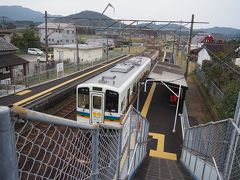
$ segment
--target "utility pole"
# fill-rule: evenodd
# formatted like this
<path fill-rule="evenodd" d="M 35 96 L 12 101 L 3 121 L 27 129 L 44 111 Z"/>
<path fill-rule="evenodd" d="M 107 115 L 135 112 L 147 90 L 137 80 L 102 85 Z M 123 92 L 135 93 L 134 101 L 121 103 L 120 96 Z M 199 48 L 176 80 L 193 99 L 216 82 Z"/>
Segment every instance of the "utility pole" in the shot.
<path fill-rule="evenodd" d="M 187 80 L 188 74 L 188 67 L 189 69 L 188 65 L 189 67 L 190 56 L 190 52 L 192 37 L 193 30 L 194 18 L 194 14 L 192 14 L 191 25 L 190 31 L 188 44 L 187 55 L 187 59 L 186 70 L 184 75 L 186 80 Z"/>
<path fill-rule="evenodd" d="M 5 29 L 5 19 L 8 18 L 4 16 L 0 17 L 2 18 L 2 29 Z"/>
<path fill-rule="evenodd" d="M 80 69 L 80 65 L 79 52 L 78 39 L 78 30 L 76 25 L 75 29 L 76 33 L 76 51 L 77 55 L 76 53 L 77 61 L 78 72 Z"/>
<path fill-rule="evenodd" d="M 108 36 L 107 39 L 107 46 L 106 50 L 107 56 L 107 62 L 108 60 L 109 56 L 108 58 L 109 54 L 108 52 L 109 48 L 108 45 L 109 47 L 108 42 Z"/>
<path fill-rule="evenodd" d="M 48 38 L 47 31 L 48 33 L 47 29 L 48 31 L 47 26 L 47 11 L 45 11 L 45 47 L 46 61 L 47 76 L 47 78 L 49 78 L 49 74 L 48 69 L 49 69 L 48 54 Z"/>
<path fill-rule="evenodd" d="M 181 23 L 179 33 L 178 41 L 177 52 L 177 57 L 179 53 L 179 48 L 181 39 L 181 35 L 182 25 L 182 21 Z"/>
<path fill-rule="evenodd" d="M 173 36 L 174 34 L 173 39 L 172 52 L 172 53 L 174 57 L 174 53 L 175 43 L 175 34 L 174 32 Z"/>

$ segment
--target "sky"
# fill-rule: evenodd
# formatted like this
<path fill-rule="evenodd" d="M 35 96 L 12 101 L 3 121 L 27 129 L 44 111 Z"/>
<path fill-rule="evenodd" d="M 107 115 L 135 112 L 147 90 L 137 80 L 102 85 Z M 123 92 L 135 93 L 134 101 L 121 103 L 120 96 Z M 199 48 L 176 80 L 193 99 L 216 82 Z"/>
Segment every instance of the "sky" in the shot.
<path fill-rule="evenodd" d="M 209 22 L 209 25 L 200 24 L 202 25 L 194 25 L 194 28 L 204 28 L 217 26 L 224 27 L 231 27 L 240 29 L 240 19 L 239 21 L 240 13 L 240 0 L 163 0 L 116 0 L 50 0 L 0 0 L 0 5 L 18 5 L 32 9 L 44 13 L 45 9 L 49 14 L 58 15 L 68 15 L 77 13 L 85 10 L 89 10 L 96 11 L 101 13 L 104 10 L 108 3 L 111 3 L 115 9 L 115 13 L 112 8 L 108 8 L 104 14 L 114 19 L 135 19 L 158 20 L 176 20 L 191 21 L 191 15 L 194 14 L 195 16 L 195 21 L 200 21 Z"/>

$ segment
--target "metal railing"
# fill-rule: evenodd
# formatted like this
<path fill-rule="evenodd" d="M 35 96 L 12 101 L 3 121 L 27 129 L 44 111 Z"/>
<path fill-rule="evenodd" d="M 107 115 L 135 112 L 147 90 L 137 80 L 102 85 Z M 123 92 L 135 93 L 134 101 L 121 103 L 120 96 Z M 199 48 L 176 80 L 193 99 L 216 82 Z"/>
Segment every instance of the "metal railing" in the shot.
<path fill-rule="evenodd" d="M 116 179 L 131 178 L 131 176 L 146 155 L 146 142 L 148 134 L 149 123 L 131 106 L 126 114 L 122 124 L 116 125 L 99 124 L 97 125 L 84 125 L 74 121 L 37 112 L 14 106 L 11 110 L 11 119 L 9 108 L 1 106 L 0 109 L 0 115 L 1 119 L 0 123 L 0 154 L 0 177 L 12 177 L 12 179 L 106 179 Z"/>
<path fill-rule="evenodd" d="M 238 104 L 236 110 L 234 119 L 227 119 L 215 122 L 210 122 L 206 124 L 202 124 L 197 126 L 190 127 L 188 122 L 188 118 L 185 103 L 183 109 L 183 114 L 181 114 L 181 123 L 183 130 L 184 134 L 184 138 L 181 158 L 181 162 L 199 179 L 240 179 L 240 128 L 238 127 L 240 120 L 240 97 L 239 95 Z"/>
<path fill-rule="evenodd" d="M 196 73 L 198 77 L 202 83 L 205 87 L 206 89 L 207 87 L 208 92 L 211 96 L 212 99 L 215 104 L 219 103 L 220 102 L 224 99 L 225 95 L 216 84 L 212 81 L 207 81 L 205 74 L 200 68 L 200 67 L 197 63 L 196 68 Z"/>
<path fill-rule="evenodd" d="M 122 161 L 121 175 L 121 179 L 129 179 L 133 174 L 142 161 L 146 155 L 147 153 L 146 146 L 147 148 L 147 141 L 149 129 L 149 122 L 134 108 L 132 108 L 132 110 L 126 118 L 127 118 L 124 124 L 123 130 L 123 134 L 126 138 L 126 133 L 128 138 L 129 139 L 123 138 L 122 145 L 122 149 L 123 149 L 122 154 L 123 158 L 126 154 L 128 154 L 128 158 Z"/>

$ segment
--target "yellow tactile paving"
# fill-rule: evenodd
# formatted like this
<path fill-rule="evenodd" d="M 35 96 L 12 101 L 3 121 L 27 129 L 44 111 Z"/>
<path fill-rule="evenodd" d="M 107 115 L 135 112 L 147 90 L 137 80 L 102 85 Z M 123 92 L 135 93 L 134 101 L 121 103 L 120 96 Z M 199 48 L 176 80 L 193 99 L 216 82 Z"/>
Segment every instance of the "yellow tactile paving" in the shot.
<path fill-rule="evenodd" d="M 152 85 L 146 100 L 142 109 L 141 114 L 143 117 L 146 117 L 148 112 L 148 110 L 150 106 L 150 104 L 152 100 L 153 94 L 155 90 L 156 86 L 156 85 L 155 81 Z"/>
<path fill-rule="evenodd" d="M 124 57 L 112 62 L 98 68 L 84 74 L 69 80 L 62 83 L 58 85 L 44 91 L 42 91 L 42 92 L 29 97 L 18 102 L 14 103 L 14 105 L 18 105 L 16 106 L 22 105 L 27 102 L 37 98 L 54 90 L 65 85 L 74 81 L 88 75 L 101 69 L 112 64 L 122 60 L 123 59 L 127 57 L 129 56 L 127 56 L 125 57 Z"/>
<path fill-rule="evenodd" d="M 165 135 L 161 134 L 154 133 L 150 133 L 148 134 L 154 138 L 152 139 L 156 139 L 158 140 L 157 145 L 157 150 L 150 150 L 149 156 L 153 157 L 162 158 L 170 160 L 177 160 L 177 155 L 173 153 L 164 152 L 164 147 Z"/>
<path fill-rule="evenodd" d="M 16 93 L 16 95 L 21 95 L 19 96 L 24 95 L 33 91 L 29 90 L 23 90 L 23 91 Z"/>

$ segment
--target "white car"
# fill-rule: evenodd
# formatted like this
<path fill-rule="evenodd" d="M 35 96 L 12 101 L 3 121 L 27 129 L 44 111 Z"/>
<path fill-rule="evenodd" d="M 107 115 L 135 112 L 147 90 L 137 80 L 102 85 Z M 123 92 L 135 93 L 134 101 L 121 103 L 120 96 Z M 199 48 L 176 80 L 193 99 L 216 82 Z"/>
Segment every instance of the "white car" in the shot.
<path fill-rule="evenodd" d="M 37 48 L 28 48 L 28 54 L 33 55 L 43 55 L 44 53 L 44 52 Z"/>
<path fill-rule="evenodd" d="M 43 56 L 39 56 L 37 59 L 38 64 L 39 63 L 42 62 L 46 62 L 46 55 L 44 54 Z M 53 54 L 48 54 L 48 60 L 49 62 L 53 62 L 54 61 L 54 57 Z"/>

